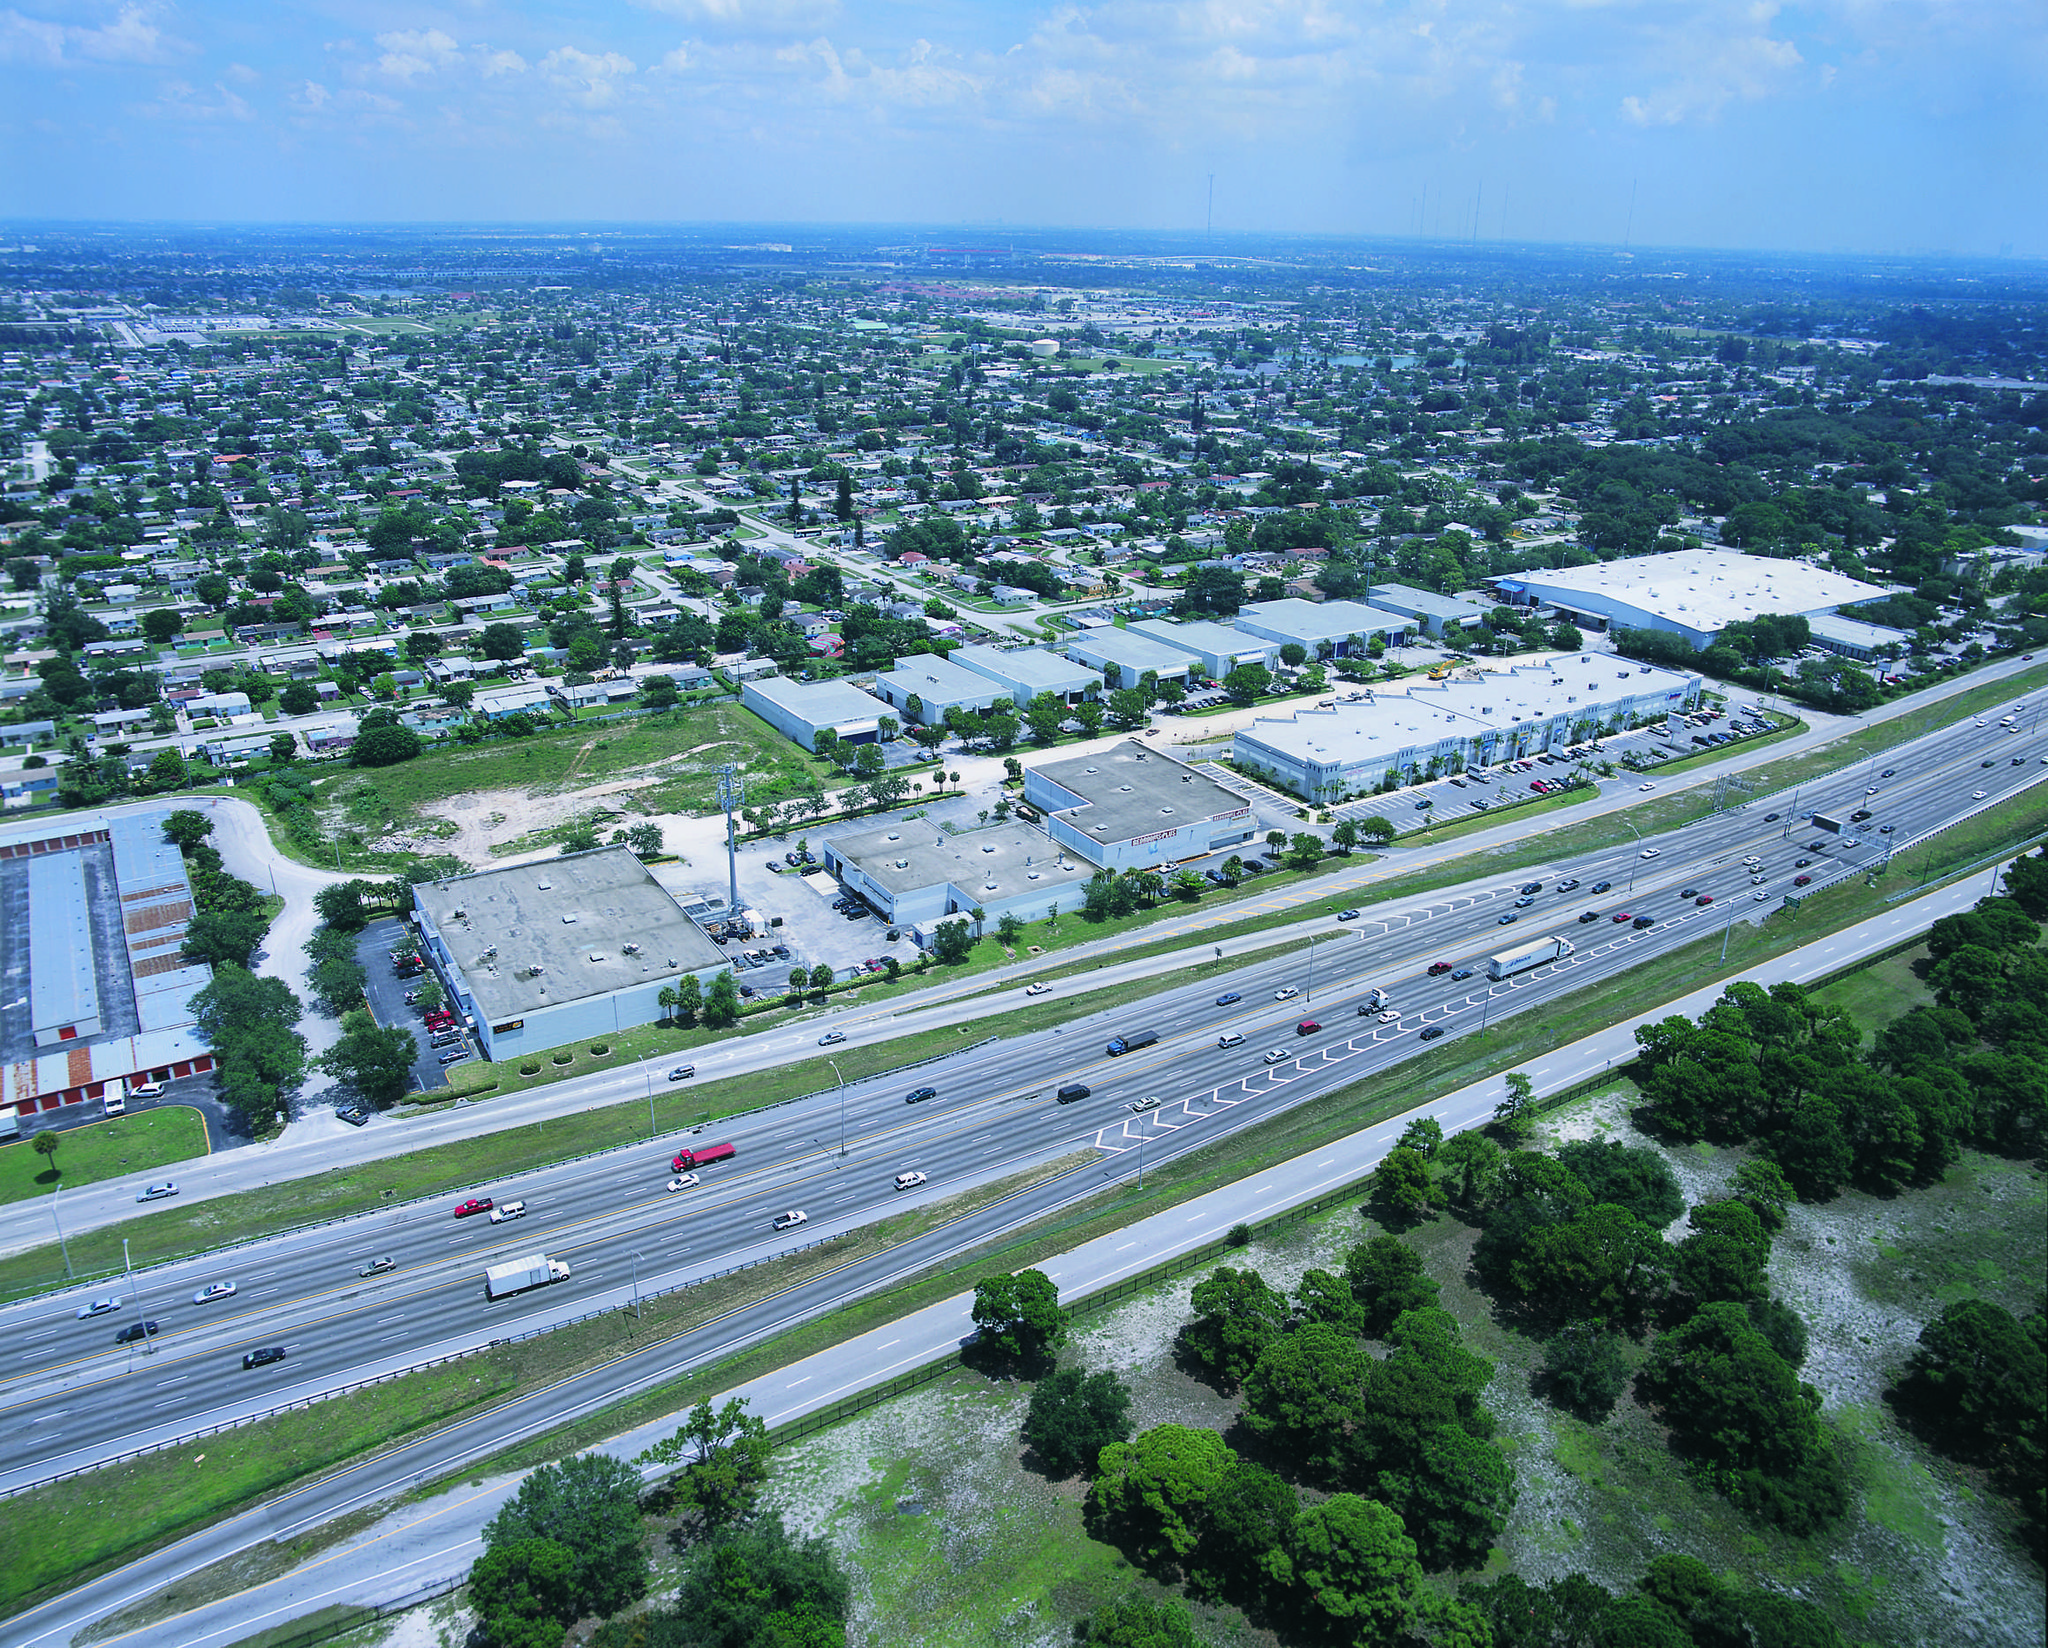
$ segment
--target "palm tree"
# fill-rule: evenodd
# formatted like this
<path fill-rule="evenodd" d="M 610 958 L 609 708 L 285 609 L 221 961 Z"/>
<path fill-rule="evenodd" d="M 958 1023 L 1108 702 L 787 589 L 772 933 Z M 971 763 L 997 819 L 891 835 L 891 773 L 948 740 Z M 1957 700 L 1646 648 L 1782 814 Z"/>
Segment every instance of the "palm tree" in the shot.
<path fill-rule="evenodd" d="M 664 985 L 658 993 L 657 1000 L 662 1016 L 662 1022 L 666 1023 L 671 1022 L 680 1003 L 679 992 L 672 986 Z"/>
<path fill-rule="evenodd" d="M 978 904 L 970 908 L 968 913 L 975 925 L 975 932 L 977 940 L 982 936 L 982 926 L 986 913 L 984 908 Z"/>

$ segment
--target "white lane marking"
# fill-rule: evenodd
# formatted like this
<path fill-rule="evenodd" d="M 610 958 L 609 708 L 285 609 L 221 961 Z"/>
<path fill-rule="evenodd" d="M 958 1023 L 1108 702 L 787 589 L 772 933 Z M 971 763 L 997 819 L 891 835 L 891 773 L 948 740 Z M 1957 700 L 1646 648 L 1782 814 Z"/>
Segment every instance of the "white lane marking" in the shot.
<path fill-rule="evenodd" d="M 1124 1244 L 1113 1251 L 1119 1252 L 1125 1251 L 1140 1244 L 1136 1241 Z"/>
<path fill-rule="evenodd" d="M 810 1381 L 813 1375 L 807 1375 L 797 1380 L 790 1382 L 785 1388 L 792 1389 Z"/>

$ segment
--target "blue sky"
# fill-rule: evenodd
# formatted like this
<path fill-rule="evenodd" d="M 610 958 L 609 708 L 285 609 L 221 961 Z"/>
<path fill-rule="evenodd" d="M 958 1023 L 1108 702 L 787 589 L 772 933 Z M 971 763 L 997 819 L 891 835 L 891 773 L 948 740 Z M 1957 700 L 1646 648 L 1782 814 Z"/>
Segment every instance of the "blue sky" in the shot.
<path fill-rule="evenodd" d="M 410 5 L 371 0 L 26 0 L 0 8 L 0 216 L 234 220 L 889 222 L 1201 228 L 1210 173 L 1218 230 L 1467 235 L 1500 238 L 1786 249 L 2048 253 L 2048 3 L 2017 0 L 1158 0 L 946 3 L 942 0 L 460 0 Z"/>

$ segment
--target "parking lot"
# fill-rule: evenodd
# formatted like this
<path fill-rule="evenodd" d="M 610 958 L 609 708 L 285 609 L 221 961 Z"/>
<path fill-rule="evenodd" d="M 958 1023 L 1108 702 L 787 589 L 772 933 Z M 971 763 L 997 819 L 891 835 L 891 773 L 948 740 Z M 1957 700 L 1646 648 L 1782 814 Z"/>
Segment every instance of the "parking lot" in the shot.
<path fill-rule="evenodd" d="M 422 978 L 402 979 L 395 975 L 390 956 L 410 930 L 395 918 L 374 922 L 358 936 L 356 955 L 367 976 L 365 992 L 372 1014 L 380 1025 L 412 1030 L 419 1052 L 412 1068 L 415 1089 L 424 1092 L 445 1084 L 447 1070 L 438 1060 L 443 1049 L 432 1049 L 420 1009 L 404 1002 L 405 995 L 418 989 Z M 464 1046 L 474 1053 L 474 1040 L 465 1042 Z"/>

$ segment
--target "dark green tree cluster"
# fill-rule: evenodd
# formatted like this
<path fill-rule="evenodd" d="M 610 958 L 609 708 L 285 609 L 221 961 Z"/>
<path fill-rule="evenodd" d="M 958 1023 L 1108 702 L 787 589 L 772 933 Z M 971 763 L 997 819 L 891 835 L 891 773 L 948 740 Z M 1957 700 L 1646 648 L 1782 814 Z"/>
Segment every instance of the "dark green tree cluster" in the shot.
<path fill-rule="evenodd" d="M 1798 985 L 1733 984 L 1697 1023 L 1676 1017 L 1637 1029 L 1639 1083 L 1653 1119 L 1678 1137 L 1734 1142 L 1754 1139 L 1803 1200 L 1824 1200 L 1847 1182 L 1881 1193 L 1939 1181 L 1964 1146 L 2015 1156 L 2036 1154 L 2048 1137 L 2048 957 L 2040 948 L 2038 923 L 2015 895 L 1981 899 L 1973 911 L 1941 919 L 1930 932 L 1927 975 L 1937 999 L 1884 1025 L 1866 1054 L 1859 1028 L 1841 1008 L 1823 1009 Z M 2041 854 L 2013 866 L 2015 884 L 2032 888 Z"/>
<path fill-rule="evenodd" d="M 1513 1574 L 1462 1589 L 1460 1597 L 1494 1648 L 1651 1648 L 1848 1648 L 1822 1609 L 1805 1600 L 1728 1583 L 1694 1557 L 1673 1553 L 1655 1557 L 1634 1592 L 1617 1595 L 1578 1572 L 1539 1586 Z"/>
<path fill-rule="evenodd" d="M 1080 1473 L 1093 1474 L 1103 1448 L 1129 1440 L 1131 1392 L 1112 1371 L 1084 1374 L 1074 1367 L 1063 1367 L 1035 1384 L 1021 1434 L 1047 1475 L 1056 1479 Z"/>
<path fill-rule="evenodd" d="M 1028 1269 L 1015 1273 L 998 1273 L 976 1285 L 971 1315 L 979 1336 L 976 1348 L 982 1359 L 998 1365 L 1029 1369 L 1045 1366 L 1067 1333 L 1068 1317 L 1060 1308 L 1056 1286 L 1042 1271 Z"/>
<path fill-rule="evenodd" d="M 2048 1310 L 2038 1305 L 2023 1321 L 1989 1300 L 1965 1300 L 1945 1306 L 1936 1320 L 1926 1326 L 1897 1386 L 1886 1395 L 1902 1418 L 1944 1453 L 1985 1470 L 1994 1489 L 2015 1503 L 2024 1538 L 2038 1562 L 2048 1555 L 2048 1470 L 2044 1467 L 2044 1428 L 2048 1428 Z"/>
<path fill-rule="evenodd" d="M 232 963 L 217 964 L 213 979 L 191 999 L 195 1024 L 214 1054 L 219 1097 L 255 1131 L 270 1126 L 275 1112 L 289 1112 L 307 1063 L 306 1040 L 295 1028 L 302 1006 L 282 980 L 259 977 Z"/>
<path fill-rule="evenodd" d="M 195 810 L 180 810 L 166 821 L 166 836 L 181 848 L 196 909 L 181 943 L 181 953 L 187 960 L 245 968 L 269 928 L 273 916 L 264 910 L 265 895 L 252 884 L 226 871 L 220 853 L 204 838 L 212 830 L 211 820 Z"/>
<path fill-rule="evenodd" d="M 483 1552 L 470 1571 L 471 1594 L 485 1638 L 495 1648 L 559 1648 L 568 1626 L 578 1619 L 615 1614 L 645 1595 L 649 1570 L 639 1505 L 639 1474 L 629 1463 L 589 1452 L 534 1470 L 482 1530 Z"/>

